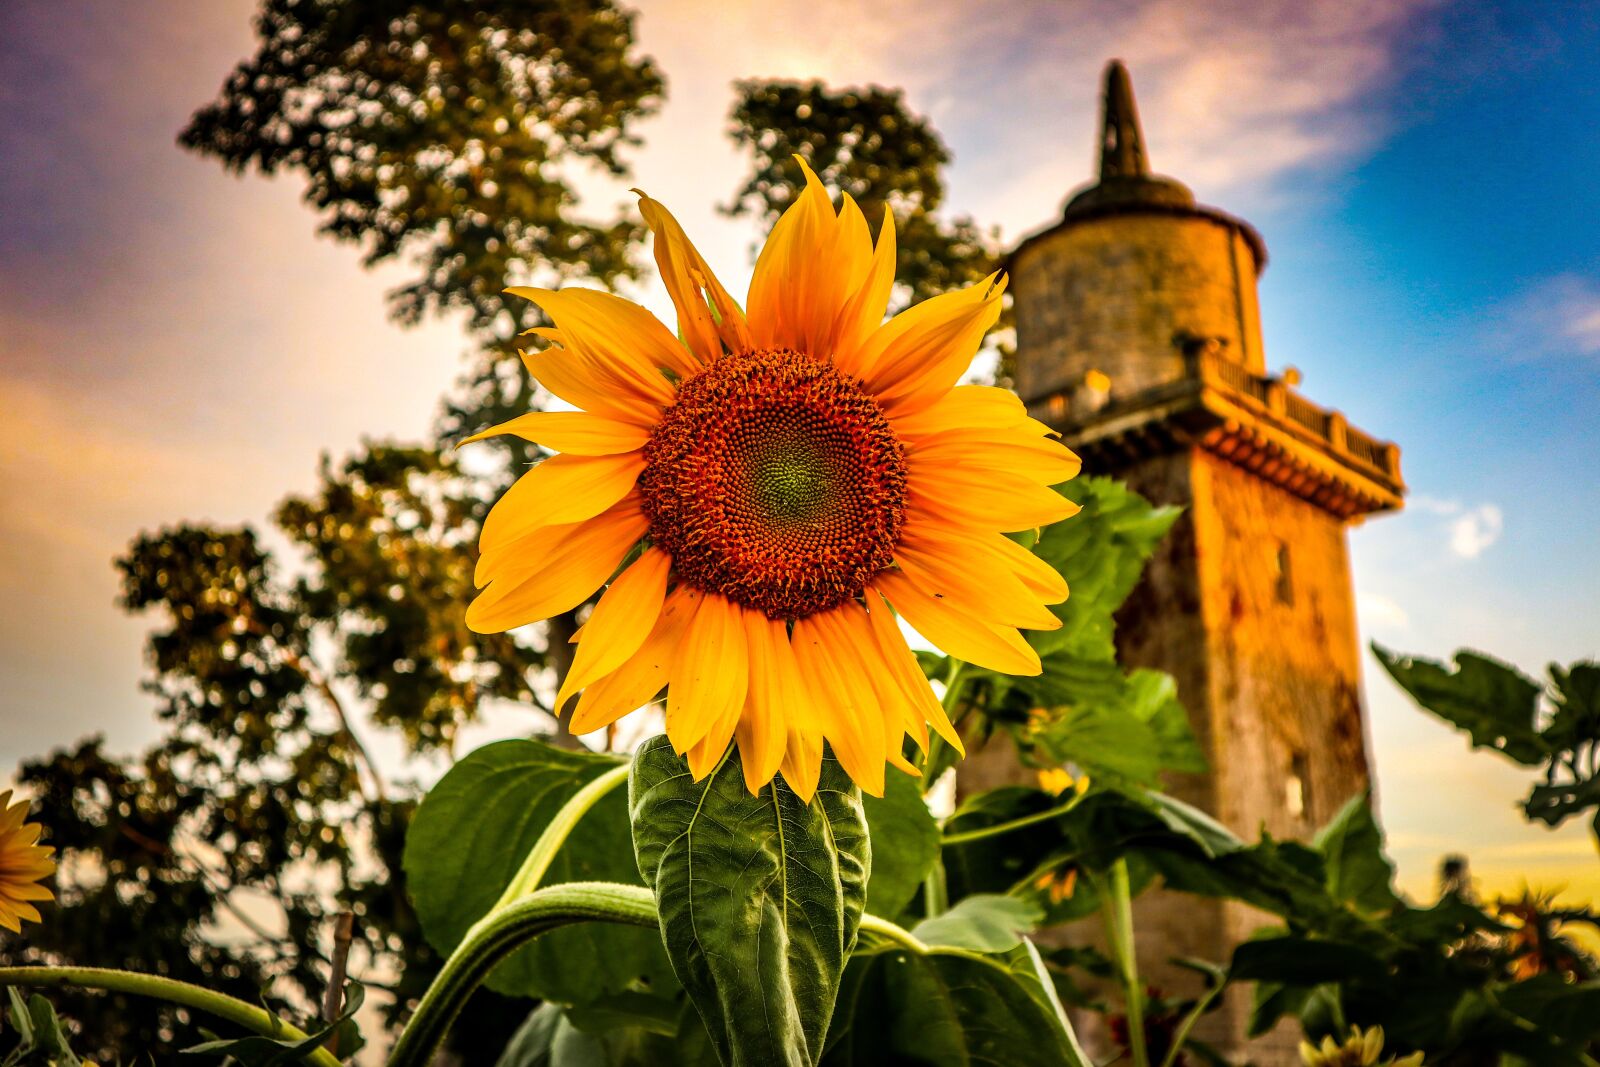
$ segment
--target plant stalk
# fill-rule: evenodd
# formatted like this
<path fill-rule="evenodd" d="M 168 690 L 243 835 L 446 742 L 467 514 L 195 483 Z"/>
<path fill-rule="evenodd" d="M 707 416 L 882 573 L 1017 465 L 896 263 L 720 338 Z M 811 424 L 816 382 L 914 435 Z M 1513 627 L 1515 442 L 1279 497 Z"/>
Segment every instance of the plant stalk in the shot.
<path fill-rule="evenodd" d="M 498 963 L 520 946 L 546 932 L 567 925 L 591 920 L 655 928 L 658 920 L 653 896 L 647 888 L 612 883 L 580 882 L 549 886 L 505 907 L 495 909 L 475 923 L 451 955 L 423 997 L 391 1052 L 387 1067 L 427 1067 L 463 1005 Z"/>
<path fill-rule="evenodd" d="M 627 781 L 631 764 L 623 762 L 592 780 L 571 797 L 552 819 L 526 856 L 522 864 L 489 914 L 503 908 L 535 891 L 561 847 L 581 818 L 603 797 L 616 787 Z"/>
<path fill-rule="evenodd" d="M 1040 812 L 984 827 L 944 835 L 941 840 L 942 847 L 961 845 L 1014 831 L 1055 819 L 1072 811 L 1089 794 L 1079 793 L 1066 803 Z"/>
<path fill-rule="evenodd" d="M 1149 1067 L 1144 1025 L 1144 996 L 1138 973 L 1133 927 L 1130 880 L 1125 858 L 1120 858 L 1111 865 L 1104 905 L 1104 912 L 1107 930 L 1124 984 L 1130 1048 L 1134 1067 Z"/>
<path fill-rule="evenodd" d="M 148 997 L 195 1009 L 236 1024 L 256 1034 L 278 1040 L 305 1041 L 309 1035 L 262 1008 L 209 989 L 162 977 L 117 969 L 81 967 L 29 966 L 0 968 L 0 985 L 39 988 L 78 987 Z M 340 1067 L 340 1061 L 324 1047 L 303 1054 L 303 1062 L 321 1067 Z"/>

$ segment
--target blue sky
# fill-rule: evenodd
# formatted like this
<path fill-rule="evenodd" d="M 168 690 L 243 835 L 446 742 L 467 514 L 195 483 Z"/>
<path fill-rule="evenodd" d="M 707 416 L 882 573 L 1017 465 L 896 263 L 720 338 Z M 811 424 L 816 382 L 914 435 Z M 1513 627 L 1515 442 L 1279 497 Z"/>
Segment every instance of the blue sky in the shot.
<path fill-rule="evenodd" d="M 672 206 L 734 291 L 743 291 L 755 229 L 715 212 L 740 184 L 746 164 L 724 135 L 734 78 L 819 76 L 835 84 L 900 84 L 953 148 L 950 205 L 1015 237 L 1052 221 L 1069 191 L 1091 174 L 1098 69 L 1114 55 L 1131 65 L 1154 166 L 1260 228 L 1272 254 L 1261 288 L 1269 367 L 1299 366 L 1307 395 L 1402 445 L 1411 506 L 1351 533 L 1364 637 L 1436 656 L 1464 644 L 1492 650 L 1527 666 L 1600 654 L 1600 74 L 1600 9 L 1594 5 L 1256 0 L 1217 3 L 957 2 L 781 0 L 748 9 L 693 0 L 641 0 L 639 38 L 669 76 L 669 102 L 646 124 L 630 182 L 581 177 L 596 211 L 627 202 L 634 182 Z M 136 531 L 183 519 L 260 523 L 280 496 L 311 484 L 319 451 L 345 452 L 365 436 L 423 436 L 464 344 L 453 322 L 404 331 L 383 320 L 382 293 L 399 275 L 361 272 L 355 250 L 319 240 L 293 180 L 238 179 L 175 148 L 174 133 L 251 46 L 249 0 L 205 4 L 11 0 L 0 15 L 0 491 L 0 677 L 0 767 L 94 729 L 129 750 L 156 734 L 150 703 L 139 693 L 141 624 L 117 613 L 110 560 Z M 1366 682 L 1380 801 L 1407 887 L 1425 892 L 1439 853 L 1464 848 L 1491 889 L 1514 889 L 1522 877 L 1600 897 L 1600 865 L 1580 826 L 1552 834 L 1527 828 L 1513 810 L 1527 780 L 1407 706 L 1371 663 Z M 634 294 L 662 314 L 671 309 L 653 280 Z M 527 721 L 508 712 L 483 732 L 525 730 Z"/>

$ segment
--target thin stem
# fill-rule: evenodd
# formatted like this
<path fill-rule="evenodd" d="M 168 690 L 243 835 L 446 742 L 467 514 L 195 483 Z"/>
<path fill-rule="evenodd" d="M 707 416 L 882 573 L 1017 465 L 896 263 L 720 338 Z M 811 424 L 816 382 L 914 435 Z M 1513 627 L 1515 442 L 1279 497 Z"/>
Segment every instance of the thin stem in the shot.
<path fill-rule="evenodd" d="M 148 997 L 195 1009 L 234 1023 L 256 1034 L 279 1040 L 304 1041 L 309 1035 L 259 1007 L 215 991 L 158 976 L 107 968 L 29 966 L 0 968 L 0 986 L 16 986 L 40 988 L 76 987 Z M 302 1055 L 302 1061 L 322 1067 L 340 1067 L 338 1059 L 324 1048 L 317 1048 Z"/>
<path fill-rule="evenodd" d="M 951 657 L 947 660 L 948 668 L 945 680 L 945 691 L 940 703 L 947 716 L 954 720 L 952 713 L 959 703 L 961 690 L 960 679 L 966 665 L 964 661 Z M 938 777 L 936 772 L 946 744 L 942 737 L 936 733 L 930 737 L 928 748 L 921 763 L 924 774 L 921 784 L 921 790 L 925 793 L 936 784 Z"/>
<path fill-rule="evenodd" d="M 942 847 L 949 847 L 997 836 L 1030 826 L 1049 821 L 1071 812 L 1088 794 L 1080 792 L 1065 804 L 1040 812 L 984 827 L 944 835 L 941 842 Z"/>
<path fill-rule="evenodd" d="M 1223 990 L 1226 983 L 1218 980 L 1196 1003 L 1175 1032 L 1167 1053 L 1163 1059 L 1160 1067 L 1174 1067 L 1188 1038 L 1189 1033 L 1212 1002 Z"/>
<path fill-rule="evenodd" d="M 631 764 L 621 763 L 591 781 L 571 797 L 552 819 L 525 858 L 521 866 L 491 911 L 499 910 L 535 891 L 559 850 L 578 822 L 602 797 L 627 780 Z"/>
<path fill-rule="evenodd" d="M 429 987 L 391 1052 L 387 1067 L 427 1067 L 464 1003 L 500 961 L 521 945 L 552 929 L 584 921 L 599 921 L 655 928 L 658 920 L 653 895 L 643 887 L 609 883 L 579 882 L 546 887 L 504 908 L 494 910 L 472 926 Z"/>
<path fill-rule="evenodd" d="M 1135 1067 L 1150 1067 L 1145 1038 L 1143 1011 L 1144 1005 L 1137 965 L 1131 904 L 1131 891 L 1126 860 L 1118 858 L 1110 868 L 1104 903 L 1104 914 L 1108 933 L 1124 984 L 1130 1049 Z"/>
<path fill-rule="evenodd" d="M 941 857 L 938 857 L 924 880 L 924 906 L 925 916 L 929 918 L 939 915 L 948 910 L 948 891 L 946 870 Z"/>
<path fill-rule="evenodd" d="M 890 921 L 868 913 L 863 913 L 860 923 L 860 932 L 874 936 L 882 940 L 894 943 L 918 955 L 928 954 L 931 948 L 905 929 Z"/>

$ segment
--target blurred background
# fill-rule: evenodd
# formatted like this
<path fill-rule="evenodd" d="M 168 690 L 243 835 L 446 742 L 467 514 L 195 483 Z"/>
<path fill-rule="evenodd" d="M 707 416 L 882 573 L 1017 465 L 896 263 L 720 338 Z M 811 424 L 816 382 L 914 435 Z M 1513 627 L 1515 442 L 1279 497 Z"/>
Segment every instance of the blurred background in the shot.
<path fill-rule="evenodd" d="M 201 4 L 10 0 L 0 11 L 0 500 L 0 770 L 70 750 L 32 789 L 100 780 L 102 804 L 145 801 L 158 827 L 201 802 L 129 788 L 114 761 L 160 745 L 185 721 L 199 732 L 145 770 L 234 747 L 279 770 L 323 768 L 357 748 L 349 797 L 437 777 L 452 751 L 540 728 L 542 638 L 464 649 L 458 619 L 402 612 L 367 640 L 328 637 L 317 625 L 413 580 L 453 591 L 464 577 L 425 551 L 471 518 L 470 486 L 496 478 L 493 462 L 433 458 L 439 444 L 520 400 L 506 341 L 516 325 L 494 302 L 502 282 L 610 284 L 672 321 L 671 306 L 637 237 L 631 185 L 668 204 L 732 291 L 741 294 L 774 205 L 770 156 L 784 134 L 768 82 L 823 82 L 834 100 L 903 109 L 908 148 L 943 143 L 948 161 L 922 154 L 911 212 L 955 273 L 925 281 L 935 291 L 1057 217 L 1066 194 L 1091 177 L 1099 68 L 1117 55 L 1134 71 L 1153 166 L 1261 229 L 1273 256 L 1260 288 L 1269 368 L 1298 367 L 1316 398 L 1403 446 L 1410 506 L 1351 533 L 1362 638 L 1437 658 L 1460 646 L 1484 647 L 1530 671 L 1600 653 L 1600 190 L 1599 9 L 1592 5 L 1381 0 L 1359 3 L 1021 3 L 776 1 L 756 6 L 641 0 L 630 22 L 605 4 L 559 4 L 602 63 L 526 145 L 527 190 L 486 188 L 472 168 L 506 169 L 509 159 L 425 161 L 408 203 L 372 197 L 359 170 L 324 160 L 325 204 L 308 203 L 307 169 L 290 156 L 337 147 L 241 137 L 240 100 L 271 86 L 223 83 L 260 45 L 253 0 Z M 1465 852 L 1486 895 L 1543 886 L 1587 902 L 1600 894 L 1589 828 L 1533 829 L 1515 806 L 1530 778 L 1412 707 L 1372 662 L 1365 693 L 1379 809 L 1404 890 L 1428 898 L 1444 853 Z M 228 670 L 192 619 L 170 618 L 172 574 L 207 555 L 228 565 L 206 596 L 259 597 Z M 441 222 L 428 195 L 474 182 L 487 211 L 508 202 L 547 223 L 538 238 L 496 231 L 492 217 Z M 268 788 L 238 795 L 246 819 L 273 809 L 314 844 L 332 818 Z M 384 635 L 437 641 L 434 667 L 384 657 Z M 398 682 L 432 668 L 444 694 L 426 708 L 405 705 Z M 209 717 L 238 711 L 209 686 L 239 686 L 246 713 L 232 738 Z M 495 123 L 492 109 L 460 118 L 418 94 L 419 121 Z M 322 740 L 274 751 L 272 738 L 299 732 Z M 368 584 L 336 595 L 341 573 Z"/>

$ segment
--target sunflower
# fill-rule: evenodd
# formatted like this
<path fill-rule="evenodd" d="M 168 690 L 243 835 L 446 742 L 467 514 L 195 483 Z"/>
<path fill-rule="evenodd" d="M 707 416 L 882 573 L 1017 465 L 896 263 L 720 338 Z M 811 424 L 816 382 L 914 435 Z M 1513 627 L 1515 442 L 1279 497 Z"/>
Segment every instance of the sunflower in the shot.
<path fill-rule="evenodd" d="M 467 611 L 469 627 L 496 633 L 570 610 L 610 581 L 583 628 L 557 706 L 581 690 L 570 728 L 592 733 L 666 692 L 666 734 L 698 780 L 710 772 L 735 740 L 752 793 L 779 774 L 806 801 L 815 792 L 824 740 L 862 789 L 881 796 L 887 763 L 917 773 L 902 754 L 904 736 L 926 750 L 929 725 L 959 752 L 962 744 L 911 652 L 890 609 L 948 654 L 1004 673 L 1038 674 L 1041 661 L 1017 628 L 1052 629 L 1061 623 L 1046 606 L 1067 597 L 1067 585 L 1053 569 L 1004 534 L 1055 522 L 1079 510 L 1050 487 L 1077 474 L 1079 461 L 1005 389 L 957 384 L 1000 311 L 1004 275 L 928 300 L 884 322 L 896 261 L 894 222 L 887 211 L 875 246 L 862 212 L 847 195 L 839 211 L 808 166 L 805 189 L 777 222 L 755 266 L 745 311 L 731 298 L 665 207 L 639 193 L 659 269 L 677 311 L 678 336 L 631 301 L 593 290 L 508 289 L 538 304 L 555 326 L 531 330 L 552 346 L 523 358 L 529 372 L 553 394 L 582 410 L 527 413 L 474 437 L 511 433 L 557 453 L 519 477 L 483 522 L 476 581 L 486 587 Z"/>
<path fill-rule="evenodd" d="M 37 844 L 42 827 L 24 821 L 28 812 L 28 803 L 10 804 L 11 791 L 0 792 L 0 926 L 19 933 L 23 921 L 40 922 L 40 913 L 28 902 L 52 899 L 52 893 L 37 882 L 55 872 L 56 864 L 51 858 L 55 849 Z"/>

